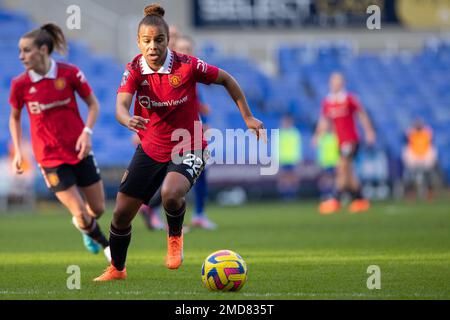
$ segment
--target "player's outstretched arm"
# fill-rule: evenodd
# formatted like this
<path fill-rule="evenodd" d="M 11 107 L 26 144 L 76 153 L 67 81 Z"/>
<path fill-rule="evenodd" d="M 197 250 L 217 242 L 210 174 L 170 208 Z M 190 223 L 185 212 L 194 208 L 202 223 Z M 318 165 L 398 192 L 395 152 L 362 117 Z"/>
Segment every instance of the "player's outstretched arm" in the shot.
<path fill-rule="evenodd" d="M 146 129 L 145 125 L 149 122 L 149 120 L 139 116 L 131 116 L 129 112 L 131 106 L 133 95 L 129 93 L 121 93 L 123 92 L 117 94 L 116 107 L 116 118 L 119 123 L 126 127 L 130 130 L 138 133 L 140 129 L 144 130 Z"/>
<path fill-rule="evenodd" d="M 13 173 L 14 172 L 17 174 L 23 174 L 22 163 L 21 138 L 22 138 L 21 117 L 21 109 L 11 108 L 11 111 L 9 121 L 9 127 L 12 140 L 14 148 L 14 156 L 12 164 Z"/>
<path fill-rule="evenodd" d="M 92 142 L 91 138 L 92 130 L 95 124 L 99 114 L 99 103 L 94 93 L 91 94 L 84 98 L 83 99 L 86 104 L 88 108 L 88 113 L 85 128 L 77 140 L 76 145 L 76 150 L 78 153 L 78 158 L 83 159 L 88 156 L 92 149 Z"/>
<path fill-rule="evenodd" d="M 91 93 L 90 95 L 83 99 L 86 104 L 88 108 L 88 113 L 86 121 L 86 127 L 92 129 L 97 121 L 100 110 L 99 102 L 94 93 Z"/>
<path fill-rule="evenodd" d="M 376 135 L 369 117 L 366 111 L 362 108 L 361 107 L 358 113 L 358 116 L 362 126 L 365 132 L 366 141 L 369 145 L 373 145 L 374 144 L 376 139 Z"/>
<path fill-rule="evenodd" d="M 254 131 L 258 138 L 262 138 L 266 143 L 267 137 L 265 132 L 263 123 L 259 120 L 254 117 L 251 111 L 244 94 L 241 88 L 238 83 L 230 74 L 223 70 L 219 69 L 218 77 L 214 83 L 224 86 L 228 92 L 230 96 L 236 104 L 239 109 L 244 120 L 248 128 Z"/>

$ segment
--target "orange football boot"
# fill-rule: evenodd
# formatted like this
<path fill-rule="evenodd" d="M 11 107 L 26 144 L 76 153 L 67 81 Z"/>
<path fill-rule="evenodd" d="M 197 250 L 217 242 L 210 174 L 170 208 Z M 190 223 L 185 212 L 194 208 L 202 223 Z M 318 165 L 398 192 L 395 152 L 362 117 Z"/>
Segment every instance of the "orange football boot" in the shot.
<path fill-rule="evenodd" d="M 102 281 L 119 280 L 123 280 L 127 278 L 126 268 L 125 268 L 121 271 L 118 270 L 111 264 L 104 272 L 102 275 L 92 280 L 98 282 Z"/>
<path fill-rule="evenodd" d="M 341 207 L 340 202 L 336 199 L 333 198 L 326 200 L 319 204 L 319 213 L 322 215 L 327 215 L 335 213 L 339 211 Z"/>
<path fill-rule="evenodd" d="M 352 201 L 349 207 L 349 211 L 352 213 L 361 213 L 366 211 L 369 210 L 370 206 L 370 202 L 366 199 L 356 199 Z"/>
<path fill-rule="evenodd" d="M 183 259 L 183 233 L 179 236 L 167 236 L 167 243 L 168 247 L 167 249 L 166 264 L 169 269 L 178 269 L 182 263 Z"/>

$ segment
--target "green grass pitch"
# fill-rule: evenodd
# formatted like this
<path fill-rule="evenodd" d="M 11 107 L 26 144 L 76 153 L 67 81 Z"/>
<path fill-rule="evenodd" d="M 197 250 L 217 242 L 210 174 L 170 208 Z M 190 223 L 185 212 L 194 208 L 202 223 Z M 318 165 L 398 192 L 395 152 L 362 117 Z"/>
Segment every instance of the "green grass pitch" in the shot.
<path fill-rule="evenodd" d="M 343 212 L 330 216 L 320 216 L 316 211 L 316 203 L 311 202 L 250 204 L 231 208 L 207 207 L 211 218 L 219 224 L 218 231 L 193 230 L 185 235 L 184 263 L 179 270 L 167 270 L 164 264 L 166 241 L 164 231 L 151 232 L 146 230 L 139 215 L 133 222 L 133 235 L 127 262 L 128 280 L 109 283 L 93 283 L 92 279 L 100 274 L 107 265 L 103 255 L 93 255 L 84 250 L 80 233 L 71 226 L 69 214 L 60 206 L 41 207 L 34 213 L 0 214 L 0 299 L 235 299 L 450 299 L 450 201 L 441 200 L 433 203 L 413 203 L 395 202 L 374 204 L 370 212 L 356 215 Z M 249 280 L 239 293 L 211 293 L 201 285 L 201 265 L 207 254 L 220 249 L 228 249 L 238 252 L 247 262 Z M 78 265 L 81 270 L 81 290 L 69 290 L 66 286 L 68 265 Z M 369 276 L 366 269 L 371 265 L 378 265 L 381 270 L 381 289 L 368 290 L 366 283 Z M 102 229 L 107 231 L 112 215 L 110 207 L 101 221 Z"/>

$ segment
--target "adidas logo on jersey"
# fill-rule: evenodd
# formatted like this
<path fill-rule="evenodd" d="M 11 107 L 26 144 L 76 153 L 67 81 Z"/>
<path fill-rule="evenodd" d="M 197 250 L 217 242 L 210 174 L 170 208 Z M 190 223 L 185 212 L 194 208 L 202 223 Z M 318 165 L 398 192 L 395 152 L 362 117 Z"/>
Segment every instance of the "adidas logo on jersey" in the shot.
<path fill-rule="evenodd" d="M 149 86 L 149 84 L 147 80 L 145 80 L 139 85 L 144 86 Z"/>
<path fill-rule="evenodd" d="M 29 94 L 32 94 L 38 91 L 36 89 L 34 86 L 32 86 L 29 91 Z"/>

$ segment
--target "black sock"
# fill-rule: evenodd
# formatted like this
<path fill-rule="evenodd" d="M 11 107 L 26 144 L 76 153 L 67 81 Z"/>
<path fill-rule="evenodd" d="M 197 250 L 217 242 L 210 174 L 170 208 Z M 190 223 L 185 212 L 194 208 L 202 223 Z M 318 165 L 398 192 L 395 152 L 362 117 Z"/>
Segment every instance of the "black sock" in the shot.
<path fill-rule="evenodd" d="M 109 247 L 109 242 L 101 230 L 100 227 L 95 218 L 93 218 L 91 224 L 84 232 L 95 241 L 100 244 L 105 249 L 108 245 Z"/>
<path fill-rule="evenodd" d="M 346 190 L 335 189 L 333 193 L 333 198 L 337 200 L 337 201 L 341 201 L 344 193 L 345 191 Z"/>
<path fill-rule="evenodd" d="M 361 193 L 361 188 L 358 188 L 356 191 L 352 190 L 351 192 L 351 196 L 353 200 L 359 200 L 363 199 L 362 192 Z"/>
<path fill-rule="evenodd" d="M 125 268 L 125 264 L 128 246 L 129 246 L 131 239 L 131 225 L 129 228 L 122 230 L 116 229 L 111 223 L 110 230 L 110 247 L 111 253 L 112 263 L 117 270 L 121 271 Z"/>
<path fill-rule="evenodd" d="M 184 217 L 186 210 L 186 204 L 184 201 L 183 204 L 181 208 L 175 211 L 170 211 L 166 209 L 165 208 L 166 215 L 169 231 L 169 236 L 180 236 L 182 232 L 182 228 L 184 219 Z"/>

